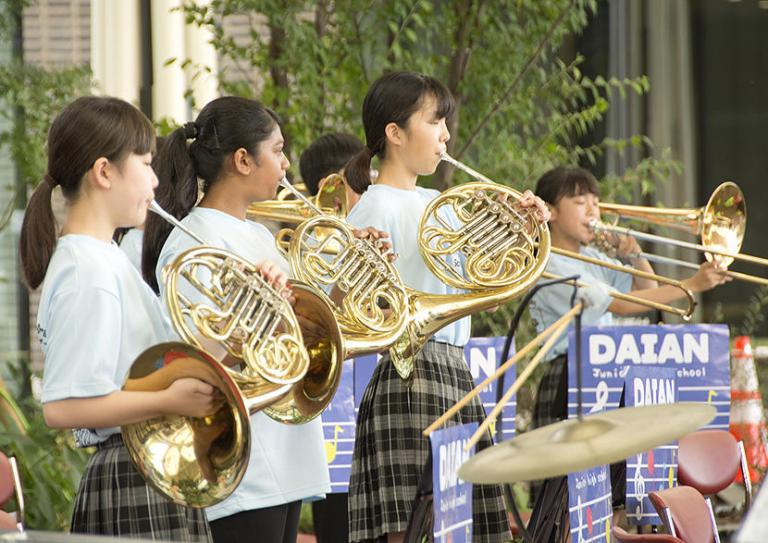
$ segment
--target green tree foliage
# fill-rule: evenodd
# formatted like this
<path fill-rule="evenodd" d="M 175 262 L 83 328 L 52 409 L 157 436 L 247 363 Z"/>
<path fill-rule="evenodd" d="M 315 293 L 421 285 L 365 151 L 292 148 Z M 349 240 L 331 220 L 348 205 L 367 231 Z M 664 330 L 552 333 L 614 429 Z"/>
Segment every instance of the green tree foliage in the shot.
<path fill-rule="evenodd" d="M 371 0 L 364 2 L 349 0 L 213 0 L 207 4 L 185 3 L 184 10 L 188 22 L 206 27 L 213 33 L 212 43 L 226 61 L 220 75 L 222 92 L 258 98 L 282 115 L 289 156 L 295 165 L 299 152 L 320 135 L 337 129 L 362 136 L 361 105 L 369 84 L 387 70 L 406 69 L 432 74 L 448 85 L 458 102 L 457 114 L 449 121 L 449 153 L 490 177 L 519 189 L 531 188 L 540 175 L 557 164 L 595 165 L 602 155 L 635 149 L 642 158 L 633 168 L 603 178 L 602 191 L 613 200 L 649 190 L 680 168 L 667 151 L 657 151 L 642 133 L 620 140 L 609 138 L 582 146 L 579 142 L 604 120 L 612 104 L 630 94 L 641 95 L 650 90 L 647 78 L 586 77 L 580 69 L 583 57 L 563 61 L 559 53 L 566 37 L 580 33 L 598 6 L 597 0 Z M 475 335 L 504 335 L 516 304 L 511 303 L 495 312 L 477 315 L 473 320 Z M 442 190 L 468 177 L 443 166 L 427 183 Z M 225 31 L 225 21 L 235 16 L 247 19 L 250 29 L 247 39 L 237 40 Z M 518 333 L 519 341 L 531 337 L 532 322 L 524 320 Z"/>
<path fill-rule="evenodd" d="M 584 29 L 591 11 L 597 9 L 597 0 L 505 0 L 494 2 L 479 0 L 432 1 L 404 0 L 354 2 L 349 0 L 312 2 L 299 0 L 215 0 L 202 6 L 189 1 L 184 7 L 188 22 L 208 27 L 213 33 L 213 44 L 229 64 L 221 74 L 223 92 L 255 97 L 275 108 L 284 120 L 284 131 L 291 145 L 292 159 L 317 136 L 332 130 L 346 130 L 362 136 L 360 117 L 361 102 L 370 83 L 388 69 L 410 69 L 435 75 L 448 85 L 459 102 L 458 112 L 450 122 L 452 136 L 448 151 L 491 177 L 519 188 L 529 188 L 539 175 L 557 163 L 593 163 L 606 152 L 622 152 L 629 147 L 642 148 L 645 155 L 653 155 L 650 142 L 640 134 L 623 141 L 609 138 L 586 148 L 576 142 L 604 119 L 612 100 L 624 98 L 628 93 L 643 94 L 650 88 L 646 77 L 624 79 L 584 76 L 579 69 L 582 57 L 565 64 L 557 55 L 565 38 Z M 633 172 L 611 177 L 605 188 L 610 194 L 620 191 L 613 186 L 630 179 L 644 182 L 647 190 L 655 179 L 665 177 L 676 165 L 666 155 L 647 159 Z M 224 20 L 246 14 L 251 27 L 248 40 L 237 40 L 225 31 Z M 453 183 L 451 168 L 441 169 L 431 183 L 442 189 Z"/>
<path fill-rule="evenodd" d="M 7 149 L 16 168 L 18 179 L 8 181 L 16 196 L 3 203 L 0 212 L 0 229 L 7 225 L 13 209 L 24 204 L 27 190 L 41 180 L 46 168 L 45 145 L 48 128 L 54 115 L 76 96 L 89 93 L 90 73 L 88 66 L 75 66 L 52 68 L 28 64 L 18 55 L 9 54 L 0 65 L 0 116 L 8 121 L 8 128 L 0 132 L 0 147 Z M 32 2 L 28 0 L 14 0 L 4 3 L 0 8 L 0 43 L 11 43 L 20 23 L 23 8 Z"/>

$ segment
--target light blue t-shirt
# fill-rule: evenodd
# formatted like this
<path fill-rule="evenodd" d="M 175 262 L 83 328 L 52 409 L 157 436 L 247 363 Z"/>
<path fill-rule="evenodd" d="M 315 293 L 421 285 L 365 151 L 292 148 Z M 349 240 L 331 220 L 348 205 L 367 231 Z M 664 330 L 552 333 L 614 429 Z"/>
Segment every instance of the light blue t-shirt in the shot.
<path fill-rule="evenodd" d="M 45 361 L 42 392 L 42 403 L 66 399 L 103 396 L 121 389 L 132 363 L 144 350 L 158 343 L 177 339 L 163 313 L 158 299 L 117 245 L 83 235 L 65 235 L 59 239 L 47 270 L 42 290 L 37 320 L 37 330 Z M 91 446 L 118 432 L 119 428 L 74 430 L 78 446 Z"/>
<path fill-rule="evenodd" d="M 206 509 L 207 518 L 212 521 L 244 511 L 263 508 L 330 493 L 330 480 L 325 451 L 321 421 L 319 417 L 303 425 L 289 425 L 276 422 L 261 412 L 251 415 L 251 449 L 249 463 L 244 478 L 233 494 L 219 504 Z M 274 236 L 263 225 L 250 221 L 243 221 L 218 210 L 198 207 L 180 222 L 203 239 L 207 245 L 228 250 L 255 264 L 267 260 L 277 264 L 284 272 L 289 272 L 288 263 L 276 248 Z M 163 247 L 156 272 L 162 295 L 164 288 L 161 278 L 162 267 L 171 262 L 181 252 L 198 244 L 182 231 L 174 229 Z M 256 540 L 259 534 L 253 534 Z"/>
<path fill-rule="evenodd" d="M 125 253 L 129 260 L 140 273 L 141 275 L 141 265 L 143 236 L 143 230 L 132 228 L 125 233 L 120 242 L 119 248 Z"/>
<path fill-rule="evenodd" d="M 368 188 L 348 215 L 347 222 L 354 227 L 361 228 L 370 226 L 389 233 L 394 252 L 399 255 L 394 263 L 405 285 L 415 290 L 433 294 L 456 295 L 465 292 L 447 285 L 431 272 L 424 262 L 419 250 L 418 241 L 418 230 L 421 219 L 428 204 L 441 193 L 435 190 L 418 187 L 413 190 L 400 189 L 385 185 L 374 184 Z M 443 342 L 462 347 L 467 343 L 471 330 L 471 318 L 467 316 L 440 329 L 433 337 L 436 341 Z M 449 255 L 450 264 L 463 275 L 463 259 L 458 255 Z M 458 228 L 458 220 L 454 217 L 445 217 L 453 226 Z"/>
<path fill-rule="evenodd" d="M 630 274 L 617 271 L 557 254 L 552 254 L 545 271 L 561 276 L 580 275 L 580 282 L 589 286 L 583 288 L 579 288 L 577 298 L 583 298 L 587 305 L 582 314 L 582 326 L 609 325 L 613 323 L 612 314 L 607 310 L 613 299 L 609 293 L 614 290 L 625 294 L 632 289 L 633 278 Z M 571 298 L 573 294 L 573 286 L 559 284 L 541 288 L 533 298 L 530 307 L 531 314 L 535 321 L 538 332 L 542 331 L 553 323 L 570 309 Z M 547 361 L 568 351 L 567 330 L 546 356 Z M 581 247 L 580 254 L 615 264 L 622 265 L 619 261 L 611 258 L 600 251 L 590 247 Z"/>

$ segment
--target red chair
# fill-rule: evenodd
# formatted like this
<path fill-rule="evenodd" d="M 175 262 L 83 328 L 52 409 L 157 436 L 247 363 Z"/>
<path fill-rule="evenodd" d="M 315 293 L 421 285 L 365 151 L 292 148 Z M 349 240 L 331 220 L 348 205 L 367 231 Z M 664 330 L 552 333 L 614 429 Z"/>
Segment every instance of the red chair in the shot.
<path fill-rule="evenodd" d="M 737 440 L 730 432 L 722 430 L 705 430 L 688 434 L 679 440 L 678 478 L 679 484 L 693 487 L 706 496 L 711 496 L 721 491 L 729 486 L 740 471 L 744 481 L 744 513 L 748 510 L 751 504 L 751 485 L 743 443 Z"/>
<path fill-rule="evenodd" d="M 689 486 L 679 486 L 654 492 L 648 494 L 650 500 L 666 527 L 669 533 L 687 543 L 720 543 L 716 528 L 712 520 L 711 510 L 707 502 L 699 491 Z"/>
<path fill-rule="evenodd" d="M 631 534 L 617 526 L 612 527 L 612 541 L 616 541 L 618 543 L 685 543 L 684 541 L 674 536 L 667 534 Z"/>
<path fill-rule="evenodd" d="M 15 515 L 8 513 L 4 511 L 0 511 L 0 529 L 24 531 L 24 501 L 18 468 L 15 458 L 9 457 L 0 452 L 0 507 L 4 507 L 11 498 L 15 496 L 16 500 L 17 508 Z"/>

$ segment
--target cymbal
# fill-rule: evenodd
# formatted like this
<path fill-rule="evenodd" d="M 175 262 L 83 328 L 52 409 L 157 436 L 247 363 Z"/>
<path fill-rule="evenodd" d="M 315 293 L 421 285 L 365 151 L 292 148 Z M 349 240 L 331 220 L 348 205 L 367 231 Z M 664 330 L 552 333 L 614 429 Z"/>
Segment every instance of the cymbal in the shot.
<path fill-rule="evenodd" d="M 713 419 L 716 413 L 715 407 L 707 404 L 684 402 L 675 404 L 622 408 L 585 416 L 581 419 L 568 419 L 520 435 L 479 452 L 462 465 L 458 472 L 459 478 L 473 483 L 492 484 L 549 478 L 623 460 L 632 455 L 668 443 L 701 427 Z"/>

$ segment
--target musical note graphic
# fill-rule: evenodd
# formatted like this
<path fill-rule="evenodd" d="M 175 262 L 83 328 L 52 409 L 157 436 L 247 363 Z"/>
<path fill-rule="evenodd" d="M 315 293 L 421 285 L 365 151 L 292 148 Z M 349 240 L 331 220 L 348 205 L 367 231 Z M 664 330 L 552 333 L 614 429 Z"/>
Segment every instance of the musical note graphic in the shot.
<path fill-rule="evenodd" d="M 598 412 L 604 410 L 607 405 L 609 397 L 609 393 L 608 386 L 606 381 L 601 380 L 597 385 L 595 394 L 596 398 L 596 402 L 589 411 L 589 413 L 593 413 Z"/>
<path fill-rule="evenodd" d="M 588 535 L 591 537 L 593 533 L 593 518 L 592 509 L 589 507 L 587 507 L 587 523 Z"/>
<path fill-rule="evenodd" d="M 707 403 L 710 404 L 712 403 L 712 398 L 719 395 L 718 394 L 715 390 L 709 390 L 708 392 L 708 396 Z"/>
<path fill-rule="evenodd" d="M 675 458 L 676 450 L 671 450 L 671 457 L 669 469 L 668 474 L 668 480 L 669 488 L 673 487 L 675 483 L 675 479 L 673 466 L 675 463 Z"/>
<path fill-rule="evenodd" d="M 642 453 L 637 453 L 637 463 L 634 474 L 635 492 L 637 503 L 634 514 L 638 520 L 642 518 L 643 512 L 643 502 L 645 495 L 645 481 L 641 470 L 642 458 Z"/>
<path fill-rule="evenodd" d="M 648 462 L 647 460 L 649 474 L 653 477 L 655 474 L 655 460 L 654 451 L 653 449 L 648 452 Z"/>
<path fill-rule="evenodd" d="M 334 461 L 337 454 L 338 444 L 338 434 L 343 432 L 343 428 L 339 425 L 335 425 L 334 430 L 334 437 L 330 440 L 326 440 L 324 444 L 325 446 L 325 452 L 327 461 L 329 464 Z"/>
<path fill-rule="evenodd" d="M 611 539 L 611 517 L 610 515 L 607 519 L 606 517 L 605 526 L 605 531 L 606 543 L 610 543 Z"/>

